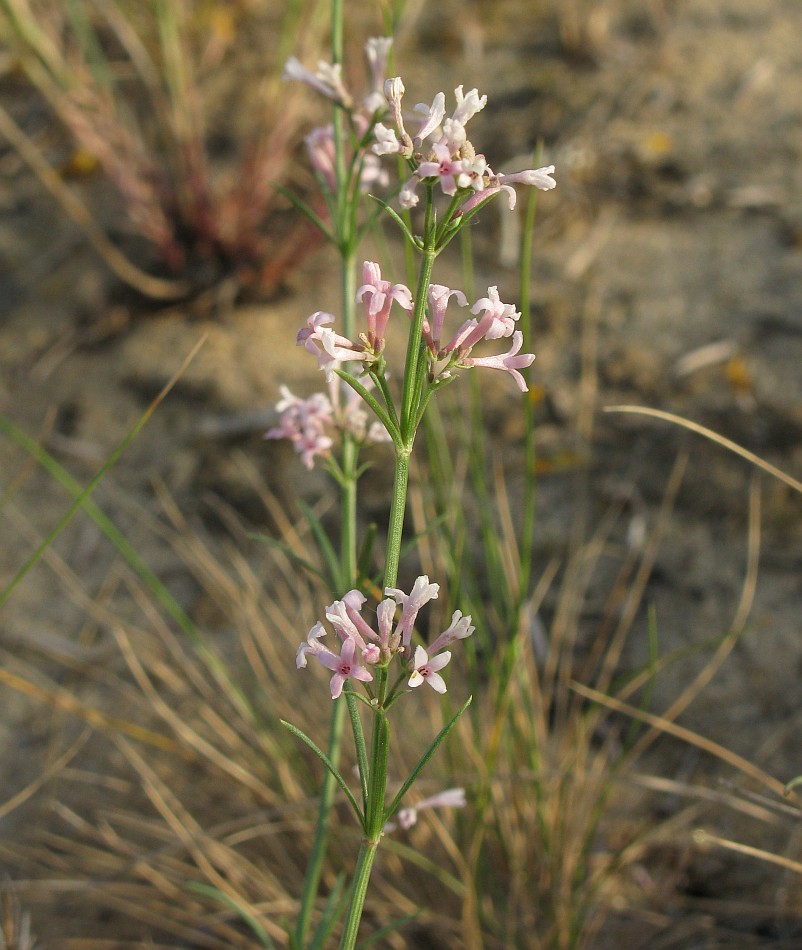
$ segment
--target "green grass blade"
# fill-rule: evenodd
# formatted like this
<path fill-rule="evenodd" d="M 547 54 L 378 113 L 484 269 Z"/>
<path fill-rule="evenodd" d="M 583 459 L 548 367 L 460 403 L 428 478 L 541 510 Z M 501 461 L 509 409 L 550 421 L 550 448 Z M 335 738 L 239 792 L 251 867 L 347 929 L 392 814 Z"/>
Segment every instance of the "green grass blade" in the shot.
<path fill-rule="evenodd" d="M 346 795 L 360 821 L 360 825 L 364 826 L 363 814 L 359 807 L 353 794 L 341 774 L 328 757 L 308 736 L 295 726 L 284 720 L 280 720 L 281 724 L 306 745 L 320 760 L 325 766 Z"/>
<path fill-rule="evenodd" d="M 181 376 L 204 342 L 205 337 L 195 346 L 178 371 L 155 398 L 144 413 L 115 449 L 86 487 L 82 489 L 79 484 L 47 451 L 4 416 L 0 415 L 0 430 L 27 452 L 73 496 L 74 500 L 57 524 L 19 570 L 0 595 L 0 608 L 4 605 L 13 591 L 41 558 L 79 509 L 84 508 L 126 559 L 152 588 L 173 618 L 194 637 L 198 637 L 197 632 L 189 619 L 172 597 L 127 541 L 119 530 L 89 498 L 96 487 L 144 427 L 160 404 Z"/>
<path fill-rule="evenodd" d="M 342 873 L 337 878 L 333 887 L 325 903 L 321 918 L 309 944 L 308 950 L 323 950 L 337 922 L 342 916 L 348 905 L 349 894 L 345 892 L 345 877 Z"/>
<path fill-rule="evenodd" d="M 328 580 L 332 591 L 340 591 L 346 589 L 345 579 L 342 572 L 339 557 L 320 521 L 309 506 L 299 498 L 297 503 L 312 532 L 328 570 L 329 576 Z"/>
<path fill-rule="evenodd" d="M 215 887 L 198 882 L 190 882 L 187 886 L 188 890 L 213 899 L 236 912 L 251 929 L 265 950 L 275 950 L 275 944 L 265 928 L 244 908 L 236 901 Z"/>
<path fill-rule="evenodd" d="M 417 919 L 421 911 L 416 911 L 405 915 L 379 929 L 364 940 L 359 942 L 357 945 L 358 950 L 363 950 L 376 944 L 385 937 L 400 930 L 409 923 Z"/>

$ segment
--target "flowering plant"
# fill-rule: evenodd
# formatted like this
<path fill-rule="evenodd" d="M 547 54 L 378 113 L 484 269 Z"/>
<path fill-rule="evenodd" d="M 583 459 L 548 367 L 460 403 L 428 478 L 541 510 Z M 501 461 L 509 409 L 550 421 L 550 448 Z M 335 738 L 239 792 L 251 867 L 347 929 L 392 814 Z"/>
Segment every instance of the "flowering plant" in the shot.
<path fill-rule="evenodd" d="M 296 667 L 306 669 L 310 658 L 331 673 L 332 725 L 327 753 L 296 727 L 286 724 L 323 762 L 327 770 L 318 817 L 318 829 L 293 943 L 303 947 L 319 883 L 333 794 L 338 786 L 350 803 L 364 832 L 342 932 L 341 947 L 354 947 L 371 870 L 382 835 L 396 826 L 409 827 L 418 811 L 400 807 L 405 794 L 470 703 L 470 696 L 437 736 L 388 804 L 386 798 L 390 741 L 389 710 L 426 681 L 440 695 L 448 690 L 442 672 L 453 657 L 449 647 L 475 632 L 470 617 L 455 609 L 449 626 L 427 646 L 416 641 L 415 629 L 420 609 L 438 596 L 440 587 L 421 574 L 407 593 L 397 586 L 410 460 L 417 432 L 433 395 L 465 370 L 484 367 L 508 372 L 521 392 L 527 391 L 526 372 L 535 355 L 521 352 L 524 340 L 516 307 L 502 301 L 495 285 L 471 305 L 463 292 L 433 281 L 435 261 L 463 227 L 494 197 L 504 191 L 511 209 L 516 201 L 515 184 L 549 190 L 556 186 L 551 165 L 510 175 L 496 174 L 468 139 L 465 125 L 486 105 L 487 97 L 457 86 L 455 111 L 446 117 L 445 94 L 438 91 L 430 105 L 416 105 L 417 130 L 410 135 L 402 106 L 405 85 L 399 77 L 382 80 L 391 50 L 390 39 L 372 40 L 366 45 L 372 80 L 367 94 L 358 100 L 344 85 L 340 60 L 341 22 L 334 16 L 333 62 L 311 71 L 292 58 L 284 76 L 304 83 L 333 103 L 333 121 L 307 135 L 306 144 L 331 220 L 324 221 L 298 199 L 292 199 L 338 249 L 342 264 L 341 322 L 327 309 L 313 312 L 295 338 L 315 358 L 330 390 L 301 399 L 282 387 L 279 423 L 266 437 L 289 439 L 310 469 L 321 456 L 342 490 L 341 552 L 338 565 L 331 572 L 331 585 L 337 596 L 297 649 Z M 355 536 L 359 449 L 365 441 L 382 441 L 392 444 L 395 463 L 383 574 L 383 598 L 375 607 L 375 626 L 365 618 L 371 585 L 357 568 Z M 379 262 L 364 261 L 358 288 L 354 279 L 357 249 L 366 225 L 357 212 L 366 189 L 387 188 L 391 177 L 379 161 L 387 155 L 409 172 L 386 200 L 373 196 L 419 259 L 414 287 L 384 279 Z M 350 717 L 356 749 L 361 802 L 338 769 L 343 707 Z M 403 372 L 397 385 L 388 372 L 388 325 L 394 311 L 403 313 L 408 330 Z M 417 805 L 464 805 L 464 789 L 452 789 Z M 471 314 L 447 334 L 445 328 L 451 300 Z M 508 351 L 476 355 L 475 348 L 508 338 Z M 373 725 L 370 748 L 364 739 L 360 705 L 368 710 Z M 364 309 L 364 327 L 356 331 L 355 305 Z M 342 384 L 348 387 L 349 397 L 343 401 Z M 340 432 L 338 447 L 329 433 Z M 333 931 L 335 918 L 325 923 Z"/>

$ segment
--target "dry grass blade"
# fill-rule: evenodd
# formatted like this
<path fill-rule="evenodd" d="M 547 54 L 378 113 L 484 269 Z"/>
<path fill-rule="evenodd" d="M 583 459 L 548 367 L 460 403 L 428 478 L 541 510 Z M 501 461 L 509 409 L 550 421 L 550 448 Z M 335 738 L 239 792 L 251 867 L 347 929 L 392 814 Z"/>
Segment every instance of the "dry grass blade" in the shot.
<path fill-rule="evenodd" d="M 75 715 L 97 729 L 111 735 L 121 734 L 151 746 L 175 753 L 181 751 L 180 746 L 172 739 L 147 728 L 87 705 L 79 700 L 65 688 L 54 686 L 41 686 L 32 680 L 0 667 L 0 682 L 22 694 L 37 699 L 54 708 Z"/>
<path fill-rule="evenodd" d="M 637 406 L 622 405 L 606 407 L 603 411 L 613 413 L 628 413 L 648 416 L 670 422 L 706 438 L 730 451 L 778 479 L 796 491 L 802 493 L 802 483 L 731 440 L 699 424 L 678 415 L 665 411 Z"/>
<path fill-rule="evenodd" d="M 703 847 L 713 845 L 776 865 L 797 874 L 802 875 L 802 862 L 792 860 L 784 856 L 758 848 L 716 836 L 703 829 L 697 829 L 693 834 L 693 839 L 695 843 Z"/>
<path fill-rule="evenodd" d="M 749 524 L 747 546 L 747 566 L 738 605 L 730 629 L 710 658 L 694 679 L 672 703 L 664 713 L 662 719 L 674 721 L 708 685 L 731 652 L 744 631 L 754 598 L 757 584 L 760 548 L 760 487 L 757 480 L 753 480 L 750 487 Z M 640 756 L 662 730 L 652 729 L 643 735 L 631 750 L 633 758 Z M 620 698 L 625 699 L 641 686 L 648 673 L 635 677 L 620 694 Z"/>
<path fill-rule="evenodd" d="M 113 631 L 125 659 L 135 679 L 157 713 L 174 731 L 182 744 L 198 753 L 258 796 L 264 802 L 275 803 L 276 794 L 255 775 L 236 760 L 222 753 L 187 723 L 160 697 L 153 686 L 127 636 L 122 628 L 118 627 Z"/>
<path fill-rule="evenodd" d="M 38 775 L 36 779 L 25 788 L 21 790 L 0 806 L 0 821 L 14 810 L 28 800 L 48 782 L 61 772 L 77 754 L 84 745 L 90 735 L 89 731 L 84 731 L 80 737 L 55 761 Z"/>
<path fill-rule="evenodd" d="M 646 723 L 659 731 L 673 736 L 713 756 L 738 770 L 781 796 L 785 795 L 785 785 L 757 766 L 719 744 L 663 717 L 646 712 L 580 683 L 573 681 L 570 685 L 573 690 L 583 697 L 610 709 Z"/>
<path fill-rule="evenodd" d="M 244 896 L 250 881 L 257 880 L 260 876 L 255 867 L 249 865 L 243 858 L 206 834 L 198 823 L 143 758 L 130 744 L 121 739 L 118 744 L 140 776 L 146 793 L 166 822 L 190 854 L 208 883 L 237 902 L 264 925 L 270 925 L 269 921 L 263 921 L 257 908 L 247 903 Z M 283 929 L 272 923 L 273 936 L 279 939 L 283 934 Z"/>

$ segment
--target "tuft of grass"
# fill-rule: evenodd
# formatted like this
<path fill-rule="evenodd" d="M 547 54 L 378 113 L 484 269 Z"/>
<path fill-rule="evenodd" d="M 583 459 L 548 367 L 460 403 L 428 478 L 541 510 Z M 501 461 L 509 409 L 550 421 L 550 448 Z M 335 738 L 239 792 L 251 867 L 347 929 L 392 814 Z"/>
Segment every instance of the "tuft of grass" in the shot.
<path fill-rule="evenodd" d="M 118 277 L 144 294 L 159 299 L 179 298 L 222 285 L 270 293 L 312 240 L 307 226 L 283 221 L 283 203 L 273 184 L 287 184 L 293 177 L 293 154 L 306 119 L 302 91 L 280 81 L 281 70 L 303 24 L 304 52 L 314 59 L 323 34 L 325 5 L 321 0 L 293 0 L 276 10 L 197 0 L 147 0 L 141 4 L 116 0 L 0 0 L 0 36 L 24 74 L 66 129 L 72 142 L 72 155 L 60 170 L 52 166 L 43 136 L 24 131 L 29 122 L 0 107 L 0 130 Z M 96 211 L 82 201 L 66 179 L 90 175 L 99 169 L 116 190 L 128 217 L 128 228 L 147 249 L 134 260 L 108 237 Z M 147 272 L 149 257 L 160 274 Z"/>

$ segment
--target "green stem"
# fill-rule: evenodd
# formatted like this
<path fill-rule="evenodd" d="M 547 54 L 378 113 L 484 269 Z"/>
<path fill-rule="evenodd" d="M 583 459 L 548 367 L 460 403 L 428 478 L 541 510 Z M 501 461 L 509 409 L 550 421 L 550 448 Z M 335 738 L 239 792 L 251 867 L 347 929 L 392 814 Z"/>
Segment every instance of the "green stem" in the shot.
<path fill-rule="evenodd" d="M 351 950 L 355 946 L 372 868 L 382 833 L 384 821 L 384 809 L 390 741 L 389 722 L 383 706 L 387 698 L 388 672 L 386 667 L 377 669 L 376 682 L 376 694 L 378 705 L 373 721 L 373 728 L 367 811 L 365 818 L 365 833 L 358 856 L 351 893 L 351 898 L 340 946 L 342 950 Z"/>
<path fill-rule="evenodd" d="M 341 575 L 345 589 L 350 589 L 357 580 L 357 507 L 358 487 L 357 483 L 358 445 L 348 433 L 343 433 L 341 461 L 344 478 L 341 485 Z M 344 590 L 337 593 L 343 595 Z"/>
<path fill-rule="evenodd" d="M 391 507 L 389 520 L 384 578 L 384 587 L 394 587 L 397 581 L 403 530 L 409 471 L 410 451 L 405 449 L 397 452 L 391 502 Z"/>
<path fill-rule="evenodd" d="M 342 492 L 341 533 L 341 564 L 348 588 L 356 582 L 357 555 L 357 487 L 358 445 L 352 436 L 344 431 L 342 441 L 342 469 L 346 479 Z M 355 297 L 356 293 L 355 264 L 356 249 L 351 246 L 353 242 L 349 241 L 341 245 L 341 303 L 344 333 L 349 338 L 353 338 L 355 327 Z"/>
<path fill-rule="evenodd" d="M 536 495 L 535 465 L 536 461 L 535 430 L 535 406 L 531 392 L 526 395 L 524 410 L 526 426 L 524 447 L 525 459 L 525 471 L 518 599 L 519 606 L 525 601 L 530 589 L 534 538 Z M 530 352 L 533 345 L 533 324 L 531 298 L 533 241 L 537 202 L 537 189 L 531 188 L 528 196 L 521 248 L 521 271 L 520 304 L 522 316 L 520 322 L 523 333 L 523 352 Z M 542 145 L 538 144 L 533 155 L 535 168 L 542 158 Z M 533 373 L 530 367 L 525 369 L 523 376 L 530 387 Z"/>
<path fill-rule="evenodd" d="M 355 286 L 354 264 L 356 252 L 349 225 L 347 174 L 343 134 L 344 111 L 335 105 L 333 113 L 336 189 L 333 228 L 341 258 L 342 317 L 345 335 L 351 336 L 354 332 L 355 320 L 354 308 Z M 338 784 L 328 768 L 324 775 L 320 796 L 314 843 L 307 871 L 295 934 L 298 947 L 303 948 L 307 941 L 313 907 L 319 891 L 324 862 L 328 846 L 332 809 Z M 350 587 L 357 577 L 357 487 L 358 447 L 353 439 L 345 434 L 342 445 L 341 470 L 344 477 L 340 483 L 342 499 L 341 518 L 341 575 L 343 586 Z M 333 702 L 327 754 L 336 769 L 339 765 L 347 703 L 341 698 Z M 343 0 L 332 0 L 331 39 L 332 63 L 341 63 L 343 56 Z"/>
<path fill-rule="evenodd" d="M 414 441 L 417 407 L 415 401 L 415 396 L 418 390 L 418 365 L 421 353 L 422 329 L 427 299 L 427 295 L 437 251 L 435 246 L 436 234 L 433 205 L 432 186 L 427 184 L 426 222 L 424 232 L 424 246 L 421 252 L 423 258 L 417 284 L 414 310 L 408 339 L 403 384 L 401 419 L 401 431 L 404 442 L 410 452 Z"/>
<path fill-rule="evenodd" d="M 352 950 L 355 945 L 361 920 L 362 911 L 369 883 L 371 870 L 378 850 L 379 839 L 372 841 L 364 839 L 358 857 L 348 915 L 340 946 L 342 950 Z"/>

